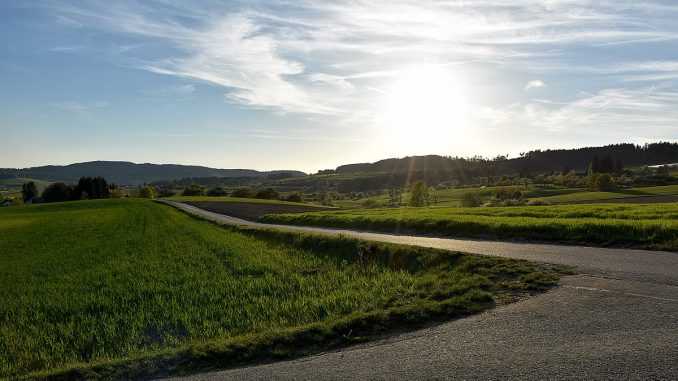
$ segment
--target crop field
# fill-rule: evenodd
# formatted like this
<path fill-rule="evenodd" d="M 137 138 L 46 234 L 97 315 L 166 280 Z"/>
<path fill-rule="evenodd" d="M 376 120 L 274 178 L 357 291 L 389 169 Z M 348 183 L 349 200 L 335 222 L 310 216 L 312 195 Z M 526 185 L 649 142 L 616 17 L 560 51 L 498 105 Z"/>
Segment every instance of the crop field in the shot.
<path fill-rule="evenodd" d="M 332 210 L 328 208 L 302 204 L 262 203 L 241 203 L 231 202 L 209 201 L 194 201 L 186 203 L 207 211 L 226 215 L 247 220 L 256 220 L 260 217 L 267 214 L 279 214 L 311 212 Z"/>
<path fill-rule="evenodd" d="M 678 196 L 678 185 L 669 185 L 665 186 L 636 187 L 621 189 L 610 192 L 598 192 L 590 191 L 584 188 L 571 188 L 551 186 L 531 186 L 527 188 L 523 186 L 508 186 L 508 188 L 515 188 L 521 190 L 525 198 L 533 199 L 537 198 L 554 203 L 587 202 L 594 202 L 598 200 L 621 198 L 635 198 L 647 200 L 652 197 L 661 196 Z M 430 201 L 433 206 L 446 207 L 460 207 L 463 194 L 471 192 L 476 193 L 485 198 L 491 197 L 493 190 L 506 187 L 497 187 L 479 188 L 470 188 L 443 189 L 430 193 Z M 337 200 L 336 205 L 342 208 L 349 209 L 361 208 L 366 199 L 358 200 Z M 387 194 L 368 198 L 380 204 L 386 204 L 389 200 Z M 409 193 L 403 193 L 402 202 L 406 203 L 409 197 Z"/>
<path fill-rule="evenodd" d="M 263 216 L 260 220 L 274 223 L 368 229 L 381 231 L 430 233 L 461 237 L 467 237 L 544 240 L 573 243 L 628 246 L 672 250 L 678 250 L 678 203 L 645 205 L 641 204 L 592 204 L 533 207 L 473 208 L 387 208 Z"/>
<path fill-rule="evenodd" d="M 538 196 L 528 194 L 528 197 L 537 197 L 550 202 L 567 202 L 592 201 L 604 199 L 627 198 L 643 198 L 659 196 L 678 196 L 678 185 L 668 185 L 665 186 L 637 187 L 617 190 L 609 192 L 597 192 L 581 190 L 561 194 Z"/>
<path fill-rule="evenodd" d="M 408 326 L 470 314 L 548 287 L 558 278 L 560 270 L 523 261 L 484 257 L 430 249 L 362 242 L 357 240 L 262 230 L 227 228 L 188 216 L 167 205 L 139 199 L 107 199 L 0 209 L 0 377 L 59 377 L 63 379 L 107 378 L 122 379 L 180 374 L 208 368 L 226 367 L 258 360 L 286 357 L 361 341 Z"/>

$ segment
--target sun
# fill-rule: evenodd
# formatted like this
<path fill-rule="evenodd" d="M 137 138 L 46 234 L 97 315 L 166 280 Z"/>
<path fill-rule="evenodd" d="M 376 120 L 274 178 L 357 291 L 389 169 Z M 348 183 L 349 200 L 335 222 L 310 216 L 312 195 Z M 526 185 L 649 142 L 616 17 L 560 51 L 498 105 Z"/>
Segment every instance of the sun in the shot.
<path fill-rule="evenodd" d="M 394 144 L 399 151 L 415 154 L 434 153 L 451 153 L 455 147 L 468 138 L 468 127 L 466 121 L 466 105 L 462 90 L 460 78 L 442 67 L 433 65 L 423 65 L 402 71 L 385 93 L 381 119 L 384 137 L 392 147 Z"/>

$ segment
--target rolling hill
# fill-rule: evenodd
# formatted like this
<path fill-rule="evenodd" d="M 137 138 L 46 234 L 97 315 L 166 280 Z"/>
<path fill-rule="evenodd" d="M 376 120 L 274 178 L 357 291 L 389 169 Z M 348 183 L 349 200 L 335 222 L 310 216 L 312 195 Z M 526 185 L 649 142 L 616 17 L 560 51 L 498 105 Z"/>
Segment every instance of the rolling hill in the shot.
<path fill-rule="evenodd" d="M 53 165 L 25 168 L 0 168 L 0 178 L 29 178 L 52 181 L 77 182 L 80 177 L 87 176 L 101 176 L 114 183 L 125 185 L 133 185 L 162 180 L 176 180 L 189 177 L 246 177 L 261 178 L 282 173 L 287 173 L 294 176 L 302 176 L 306 173 L 294 170 L 258 171 L 250 169 L 222 169 L 197 166 L 170 164 L 152 164 L 148 163 L 140 164 L 118 161 L 92 161 L 61 166 Z"/>

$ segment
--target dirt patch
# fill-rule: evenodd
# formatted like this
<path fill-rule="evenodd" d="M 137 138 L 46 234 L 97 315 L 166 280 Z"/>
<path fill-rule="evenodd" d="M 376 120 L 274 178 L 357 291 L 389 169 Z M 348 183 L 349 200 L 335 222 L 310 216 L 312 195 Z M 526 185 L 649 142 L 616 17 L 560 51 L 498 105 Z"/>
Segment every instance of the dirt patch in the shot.
<path fill-rule="evenodd" d="M 580 204 L 603 203 L 632 203 L 636 204 L 647 203 L 663 203 L 678 202 L 678 195 L 661 195 L 657 196 L 642 196 L 630 197 L 614 198 L 593 200 L 573 201 L 558 203 L 561 204 Z"/>
<path fill-rule="evenodd" d="M 279 204 L 236 202 L 210 201 L 197 201 L 185 203 L 207 211 L 239 218 L 247 220 L 255 221 L 260 217 L 267 214 L 302 213 L 309 212 L 334 210 L 330 208 L 305 205 Z"/>

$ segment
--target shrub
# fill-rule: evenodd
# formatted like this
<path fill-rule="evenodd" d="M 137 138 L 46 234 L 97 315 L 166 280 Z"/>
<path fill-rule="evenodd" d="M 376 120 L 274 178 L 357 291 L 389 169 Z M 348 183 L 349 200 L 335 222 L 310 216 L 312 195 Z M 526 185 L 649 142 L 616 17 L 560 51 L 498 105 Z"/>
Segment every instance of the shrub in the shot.
<path fill-rule="evenodd" d="M 513 188 L 500 188 L 499 189 L 495 189 L 492 193 L 493 197 L 501 200 L 516 199 L 521 199 L 522 197 L 522 193 L 519 189 Z"/>
<path fill-rule="evenodd" d="M 377 202 L 375 200 L 371 199 L 366 199 L 362 204 L 363 207 L 366 208 L 374 208 L 379 206 Z"/>
<path fill-rule="evenodd" d="M 257 192 L 255 197 L 259 199 L 269 199 L 276 200 L 280 198 L 278 192 L 271 188 L 264 188 L 266 189 L 262 189 Z"/>
<path fill-rule="evenodd" d="M 599 173 L 590 173 L 588 177 L 588 185 L 590 189 L 596 190 L 596 182 L 598 178 L 601 174 Z"/>
<path fill-rule="evenodd" d="M 216 187 L 211 189 L 207 192 L 207 196 L 219 197 L 220 196 L 228 196 L 228 194 L 227 190 L 221 187 Z"/>
<path fill-rule="evenodd" d="M 207 193 L 207 187 L 202 185 L 197 184 L 193 184 L 188 188 L 184 189 L 182 193 L 182 196 L 205 196 Z"/>
<path fill-rule="evenodd" d="M 609 191 L 613 189 L 614 185 L 613 180 L 610 174 L 604 173 L 606 174 L 600 174 L 597 178 L 595 184 L 595 189 L 598 191 Z"/>
<path fill-rule="evenodd" d="M 137 193 L 137 197 L 142 198 L 151 199 L 155 198 L 157 193 L 155 188 L 149 185 L 145 185 L 140 188 L 139 189 Z"/>
<path fill-rule="evenodd" d="M 169 189 L 164 189 L 159 192 L 158 197 L 172 197 L 176 195 L 177 193 L 176 191 Z"/>
<path fill-rule="evenodd" d="M 547 206 L 551 205 L 551 203 L 547 201 L 540 199 L 532 199 L 528 201 L 526 205 L 529 206 Z"/>
<path fill-rule="evenodd" d="M 418 207 L 422 207 L 428 205 L 429 193 L 427 183 L 422 180 L 416 182 L 411 186 L 410 191 L 410 198 L 408 201 L 408 206 Z"/>
<path fill-rule="evenodd" d="M 462 195 L 461 204 L 462 206 L 467 207 L 477 207 L 483 204 L 480 196 L 478 193 L 474 192 L 467 192 Z"/>
<path fill-rule="evenodd" d="M 291 194 L 285 199 L 290 202 L 295 202 L 299 203 L 303 202 L 303 197 L 299 192 Z"/>
<path fill-rule="evenodd" d="M 252 189 L 245 187 L 241 188 L 239 188 L 232 192 L 231 195 L 232 197 L 245 198 L 253 198 L 256 194 Z"/>
<path fill-rule="evenodd" d="M 71 194 L 73 191 L 72 187 L 64 183 L 60 182 L 55 183 L 51 184 L 42 192 L 42 198 L 45 203 L 60 202 L 67 201 L 71 199 Z"/>

